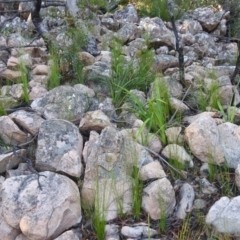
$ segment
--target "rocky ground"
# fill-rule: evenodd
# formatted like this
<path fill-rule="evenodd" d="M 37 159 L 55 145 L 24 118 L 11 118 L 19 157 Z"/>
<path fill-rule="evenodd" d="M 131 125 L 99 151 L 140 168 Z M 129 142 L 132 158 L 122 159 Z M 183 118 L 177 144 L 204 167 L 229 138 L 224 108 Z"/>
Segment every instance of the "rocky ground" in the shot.
<path fill-rule="evenodd" d="M 106 14 L 88 9 L 80 9 L 74 5 L 68 6 L 70 18 L 65 11 L 65 6 L 42 8 L 41 14 L 48 33 L 49 42 L 38 36 L 29 14 L 30 5 L 23 3 L 19 4 L 25 12 L 14 18 L 8 12 L 7 4 L 0 5 L 1 12 L 0 19 L 0 62 L 1 84 L 0 107 L 0 125 L 1 151 L 0 157 L 1 189 L 0 239 L 8 240 L 81 239 L 238 239 L 240 235 L 240 129 L 238 125 L 240 121 L 238 77 L 232 80 L 238 51 L 237 43 L 225 38 L 229 12 L 208 7 L 196 9 L 176 22 L 178 33 L 183 47 L 185 71 L 184 82 L 180 82 L 178 53 L 176 49 L 176 41 L 171 24 L 159 18 L 140 17 L 134 6 L 130 4 Z M 135 72 L 142 52 L 153 53 L 150 71 L 155 77 L 144 90 L 132 88 L 128 89 L 145 107 L 145 113 L 152 103 L 157 109 L 158 92 L 163 92 L 162 81 L 167 89 L 170 112 L 164 121 L 165 130 L 163 135 L 156 131 L 149 131 L 143 119 L 129 110 L 133 103 L 124 98 L 115 99 L 107 83 L 113 74 L 114 50 L 112 45 L 114 41 L 118 42 L 125 68 L 132 64 Z M 70 34 L 73 29 L 80 34 L 77 42 Z M 81 74 L 77 75 L 78 68 L 73 68 L 76 62 L 81 68 Z M 115 84 L 114 93 L 120 92 L 121 86 Z M 57 49 L 57 56 L 49 48 L 49 44 Z M 59 86 L 55 83 L 55 79 L 61 79 Z M 131 80 L 130 72 L 127 77 Z M 56 59 L 59 64 L 56 68 Z"/>

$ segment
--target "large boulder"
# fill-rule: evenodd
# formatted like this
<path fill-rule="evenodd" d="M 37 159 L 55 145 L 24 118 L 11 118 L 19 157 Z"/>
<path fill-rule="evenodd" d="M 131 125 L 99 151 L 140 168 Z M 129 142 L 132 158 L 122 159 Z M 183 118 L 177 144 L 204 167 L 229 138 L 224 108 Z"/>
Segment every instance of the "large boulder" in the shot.
<path fill-rule="evenodd" d="M 24 175 L 16 177 L 12 177 L 4 181 L 2 187 L 2 213 L 5 220 L 10 226 L 16 229 L 20 229 L 24 235 L 30 239 L 40 240 L 45 239 L 52 239 L 57 237 L 64 231 L 81 221 L 81 217 L 80 196 L 77 185 L 73 181 L 66 177 L 52 172 L 43 172 L 39 179 L 42 190 L 39 189 L 37 178 L 38 176 L 33 174 L 29 175 Z"/>
<path fill-rule="evenodd" d="M 38 144 L 36 154 L 36 166 L 40 171 L 49 170 L 60 172 L 63 172 L 71 176 L 78 177 L 80 176 L 82 168 L 81 158 L 83 145 L 83 139 L 77 127 L 73 124 L 65 120 L 52 119 L 50 120 L 46 120 L 41 126 L 38 137 Z"/>

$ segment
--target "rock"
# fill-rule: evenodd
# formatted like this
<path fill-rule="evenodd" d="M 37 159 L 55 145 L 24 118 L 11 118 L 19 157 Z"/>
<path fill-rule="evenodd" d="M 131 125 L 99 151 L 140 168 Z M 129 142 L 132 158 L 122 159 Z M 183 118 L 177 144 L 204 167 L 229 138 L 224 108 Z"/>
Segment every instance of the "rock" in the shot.
<path fill-rule="evenodd" d="M 1 74 L 4 78 L 9 79 L 15 81 L 21 78 L 22 75 L 20 71 L 15 71 L 8 69 L 4 70 Z"/>
<path fill-rule="evenodd" d="M 137 238 L 135 239 L 146 237 L 151 237 L 157 235 L 158 233 L 157 231 L 147 226 L 136 226 L 132 227 L 128 226 L 123 226 L 121 230 L 121 234 L 126 237 Z"/>
<path fill-rule="evenodd" d="M 228 167 L 233 168 L 237 168 L 238 164 L 240 164 L 240 151 L 239 147 L 240 141 L 240 127 L 237 125 L 233 124 L 229 122 L 227 122 L 217 126 L 217 127 L 219 134 L 219 138 L 221 139 L 223 152 L 225 157 L 225 161 Z"/>
<path fill-rule="evenodd" d="M 162 154 L 170 160 L 174 160 L 177 161 L 184 166 L 186 166 L 193 167 L 193 163 L 192 158 L 186 151 L 183 147 L 176 144 L 169 144 L 162 150 Z"/>
<path fill-rule="evenodd" d="M 201 178 L 203 179 L 200 179 L 200 183 L 202 192 L 205 194 L 216 194 L 218 191 L 218 189 L 205 178 Z"/>
<path fill-rule="evenodd" d="M 80 131 L 87 132 L 93 131 L 97 131 L 98 132 L 102 130 L 106 127 L 108 126 L 112 126 L 112 124 L 110 121 L 110 120 L 107 115 L 105 115 L 101 110 L 97 110 L 95 111 L 91 111 L 87 112 L 81 120 L 79 127 Z"/>
<path fill-rule="evenodd" d="M 114 224 L 107 224 L 105 227 L 105 239 L 108 240 L 120 240 L 119 233 L 119 226 Z"/>
<path fill-rule="evenodd" d="M 156 17 L 151 19 L 148 17 L 146 18 L 142 18 L 140 21 L 139 25 L 145 30 L 149 37 L 149 40 L 151 44 L 154 48 L 158 48 L 162 46 L 167 46 L 173 49 L 175 48 L 176 41 L 173 32 L 168 29 L 160 18 Z"/>
<path fill-rule="evenodd" d="M 74 85 L 74 88 L 83 93 L 87 95 L 87 97 L 91 98 L 95 96 L 95 95 L 94 91 L 90 88 L 89 88 L 86 86 L 82 84 L 78 84 Z"/>
<path fill-rule="evenodd" d="M 184 136 L 181 134 L 182 128 L 180 127 L 172 127 L 170 128 L 169 128 L 165 130 L 165 134 L 167 138 L 167 141 L 169 144 L 174 143 L 179 145 L 183 145 L 184 140 Z"/>
<path fill-rule="evenodd" d="M 86 206 L 90 207 L 94 206 L 95 200 L 99 201 L 98 205 L 102 207 L 103 216 L 102 217 L 108 220 L 116 218 L 120 209 L 123 214 L 131 210 L 132 202 L 132 182 L 131 175 L 133 170 L 133 166 L 139 167 L 145 165 L 153 160 L 149 153 L 140 145 L 132 141 L 127 137 L 125 137 L 113 127 L 106 127 L 99 136 L 96 132 L 90 132 L 90 140 L 85 145 L 83 153 L 84 161 L 86 164 L 85 174 L 83 186 L 81 194 L 83 202 Z M 118 199 L 121 199 L 120 203 Z"/>
<path fill-rule="evenodd" d="M 38 86 L 36 87 L 32 87 L 31 92 L 30 90 L 29 96 L 30 100 L 34 100 L 38 98 L 40 98 L 46 95 L 48 91 L 47 91 L 45 87 Z"/>
<path fill-rule="evenodd" d="M 240 231 L 239 227 L 240 221 L 239 215 L 240 201 L 240 196 L 235 197 L 231 199 L 227 198 L 229 197 L 223 196 L 225 197 L 221 197 L 218 201 L 216 201 L 210 209 L 206 217 L 206 223 L 215 227 L 218 232 L 229 234 L 233 234 L 235 236 L 240 236 Z"/>
<path fill-rule="evenodd" d="M 44 96 L 33 101 L 31 107 L 35 110 L 41 113 L 47 119 L 59 118 L 69 120 L 73 120 L 81 117 L 85 111 L 89 108 L 90 102 L 88 97 L 82 92 L 72 87 L 68 86 L 60 86 L 55 88 L 50 91 Z"/>
<path fill-rule="evenodd" d="M 125 43 L 131 41 L 135 39 L 139 33 L 138 28 L 135 24 L 131 23 L 124 25 L 123 26 L 123 27 L 119 29 L 115 36 L 116 38 L 124 44 Z"/>
<path fill-rule="evenodd" d="M 17 156 L 12 153 L 14 152 L 9 152 L 11 153 L 4 154 L 0 154 L 0 173 L 4 173 L 6 170 L 14 168 L 18 166 L 18 164 L 23 160 Z M 16 153 L 21 156 L 26 156 L 26 150 L 22 149 L 23 150 L 16 150 Z"/>
<path fill-rule="evenodd" d="M 117 119 L 116 109 L 115 108 L 113 104 L 112 99 L 107 97 L 108 98 L 105 98 L 103 102 L 99 103 L 99 107 L 98 105 L 99 110 L 100 110 L 106 114 L 111 120 Z"/>
<path fill-rule="evenodd" d="M 80 62 L 81 60 L 84 65 L 89 65 L 94 64 L 95 60 L 96 62 L 94 55 L 93 57 L 90 53 L 86 52 L 79 52 L 78 54 Z"/>
<path fill-rule="evenodd" d="M 180 100 L 179 100 L 176 98 L 171 97 L 169 100 L 170 100 L 170 104 L 171 108 L 175 111 L 177 111 L 177 113 L 182 114 L 186 113 L 186 112 L 190 111 L 189 107 Z"/>
<path fill-rule="evenodd" d="M 227 106 L 231 105 L 234 96 L 233 87 L 230 85 L 226 85 L 228 86 L 223 86 L 218 88 L 215 92 L 214 91 L 211 97 L 210 104 L 211 106 L 212 102 L 216 101 L 216 98 L 219 99 L 220 104 L 223 106 Z"/>
<path fill-rule="evenodd" d="M 35 75 L 48 75 L 50 72 L 49 66 L 45 65 L 38 65 L 32 70 L 32 74 Z"/>
<path fill-rule="evenodd" d="M 9 96 L 1 96 L 0 94 L 0 106 L 3 106 L 5 109 L 10 108 L 11 108 L 17 105 L 17 101 L 13 98 Z"/>
<path fill-rule="evenodd" d="M 193 208 L 198 210 L 205 209 L 205 208 L 207 204 L 205 200 L 201 199 L 197 199 L 194 201 Z"/>
<path fill-rule="evenodd" d="M 101 24 L 110 30 L 115 31 L 117 31 L 119 29 L 120 25 L 118 21 L 112 18 L 108 17 L 105 17 L 101 19 Z"/>
<path fill-rule="evenodd" d="M 176 57 L 168 55 L 163 55 L 164 54 L 160 55 L 156 55 L 154 59 L 153 67 L 154 71 L 161 72 L 167 69 L 167 68 L 176 67 L 177 67 L 179 63 L 178 64 L 178 59 Z"/>
<path fill-rule="evenodd" d="M 80 222 L 81 218 L 80 196 L 77 185 L 71 180 L 65 176 L 50 172 L 43 172 L 42 175 L 47 177 L 40 177 L 39 181 L 42 187 L 42 192 L 38 187 L 37 177 L 33 174 L 25 176 L 12 177 L 4 181 L 2 188 L 2 213 L 5 220 L 8 224 L 16 229 L 20 229 L 25 236 L 31 239 L 41 240 L 42 239 L 52 239 L 60 235 L 65 230 Z"/>
<path fill-rule="evenodd" d="M 224 151 L 222 148 L 222 143 L 223 139 L 221 137 L 217 126 L 215 122 L 211 117 L 207 116 L 203 116 L 198 118 L 189 125 L 185 130 L 185 137 L 188 144 L 193 155 L 201 161 L 219 165 L 223 164 L 225 161 L 225 156 Z"/>
<path fill-rule="evenodd" d="M 162 178 L 166 177 L 166 174 L 163 169 L 159 161 L 154 161 L 146 165 L 142 166 L 139 172 L 139 179 L 143 181 L 159 178 Z"/>
<path fill-rule="evenodd" d="M 3 140 L 5 144 L 10 145 L 16 144 L 17 145 L 23 143 L 24 143 L 28 140 L 28 136 L 18 128 L 18 126 L 14 123 L 10 117 L 6 116 L 1 116 L 0 119 L 0 136 L 2 140 Z"/>
<path fill-rule="evenodd" d="M 2 209 L 2 204 L 0 201 L 0 239 L 9 240 L 15 240 L 18 235 L 19 235 L 21 231 L 20 230 L 13 227 L 6 222 L 3 216 Z"/>
<path fill-rule="evenodd" d="M 18 110 L 8 115 L 13 121 L 22 127 L 26 130 L 33 135 L 34 135 L 38 132 L 41 125 L 45 120 L 36 114 L 22 110 Z"/>
<path fill-rule="evenodd" d="M 124 8 L 115 12 L 113 16 L 113 19 L 121 24 L 121 25 L 134 23 L 138 23 L 138 17 L 137 12 L 134 6 L 135 5 L 129 4 Z"/>
<path fill-rule="evenodd" d="M 162 178 L 151 183 L 146 187 L 143 189 L 142 202 L 142 207 L 150 216 L 153 220 L 157 220 L 166 217 L 170 214 L 172 213 L 176 203 L 175 197 L 175 193 L 171 184 L 167 178 Z"/>
<path fill-rule="evenodd" d="M 210 32 L 215 29 L 220 22 L 224 13 L 223 11 L 215 13 L 214 12 L 212 8 L 204 7 L 206 8 L 198 8 L 193 11 L 193 18 L 198 21 L 202 25 L 204 29 Z"/>
<path fill-rule="evenodd" d="M 73 230 L 69 230 L 65 232 L 58 237 L 53 240 L 78 240 L 82 239 L 81 234 Z"/>
<path fill-rule="evenodd" d="M 33 173 L 29 170 L 28 165 L 27 163 L 19 163 L 18 168 L 14 169 L 7 169 L 6 172 L 6 177 L 8 177 L 6 178 L 19 176 L 24 175 L 28 175 Z"/>
<path fill-rule="evenodd" d="M 183 21 L 183 23 L 180 28 L 180 33 L 184 34 L 189 33 L 193 35 L 195 35 L 202 32 L 203 31 L 202 27 L 198 21 L 190 19 L 187 19 Z"/>
<path fill-rule="evenodd" d="M 12 97 L 17 100 L 25 99 L 24 98 L 24 94 L 25 96 L 23 88 L 24 87 L 23 84 L 13 84 L 11 87 L 10 92 L 9 92 Z"/>
<path fill-rule="evenodd" d="M 181 219 L 185 219 L 187 215 L 192 209 L 194 199 L 195 195 L 193 187 L 189 184 L 188 183 L 184 183 L 181 187 L 179 193 L 179 195 L 181 199 L 177 207 L 177 209 L 176 214 L 175 214 L 177 218 Z"/>
<path fill-rule="evenodd" d="M 74 177 L 79 177 L 81 173 L 82 169 L 81 159 L 83 144 L 83 139 L 79 132 L 77 127 L 73 124 L 65 120 L 51 119 L 53 120 L 46 120 L 41 126 L 39 130 L 38 139 L 38 144 L 36 152 L 36 167 L 42 171 L 51 169 L 53 171 L 62 172 Z"/>
<path fill-rule="evenodd" d="M 238 189 L 239 191 L 240 189 L 240 165 L 239 163 L 235 169 L 235 182 Z"/>

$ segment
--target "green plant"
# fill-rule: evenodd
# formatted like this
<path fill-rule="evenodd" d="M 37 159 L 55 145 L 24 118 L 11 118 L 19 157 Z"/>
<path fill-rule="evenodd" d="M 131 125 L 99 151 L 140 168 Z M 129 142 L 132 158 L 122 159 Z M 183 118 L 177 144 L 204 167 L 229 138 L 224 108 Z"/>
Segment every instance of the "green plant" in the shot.
<path fill-rule="evenodd" d="M 160 78 L 156 80 L 153 84 L 154 93 L 152 95 L 148 100 L 147 104 L 142 103 L 133 93 L 128 92 L 128 100 L 131 106 L 129 109 L 131 111 L 135 114 L 137 118 L 141 119 L 148 128 L 148 130 L 158 134 L 163 144 L 167 144 L 166 134 L 165 136 L 166 124 L 171 114 L 171 110 L 169 98 L 168 89 L 164 80 Z"/>
<path fill-rule="evenodd" d="M 0 101 L 0 116 L 2 116 L 7 115 L 5 109 Z"/>
<path fill-rule="evenodd" d="M 20 61 L 19 68 L 19 69 L 21 73 L 21 81 L 23 85 L 24 99 L 25 102 L 28 103 L 30 102 L 28 91 L 28 71 L 25 65 L 21 62 Z"/>
<path fill-rule="evenodd" d="M 153 60 L 153 55 L 152 51 L 144 51 L 139 55 L 138 59 L 127 62 L 124 57 L 121 53 L 121 45 L 116 42 L 112 46 L 112 62 L 111 77 L 104 79 L 109 91 L 111 97 L 116 107 L 120 107 L 126 99 L 127 91 L 134 89 L 145 91 L 153 80 L 155 75 L 151 72 L 151 67 Z"/>

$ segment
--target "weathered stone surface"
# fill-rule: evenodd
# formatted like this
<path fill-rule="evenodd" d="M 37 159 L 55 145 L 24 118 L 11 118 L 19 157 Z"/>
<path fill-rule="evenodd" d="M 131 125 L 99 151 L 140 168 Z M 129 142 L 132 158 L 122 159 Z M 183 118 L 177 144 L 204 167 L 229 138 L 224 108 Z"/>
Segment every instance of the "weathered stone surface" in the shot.
<path fill-rule="evenodd" d="M 153 68 L 155 71 L 160 72 L 166 70 L 167 68 L 176 67 L 177 67 L 179 63 L 178 64 L 178 59 L 176 57 L 169 55 L 156 55 L 154 59 L 154 63 Z"/>
<path fill-rule="evenodd" d="M 179 195 L 181 199 L 177 207 L 176 216 L 177 218 L 184 219 L 186 218 L 188 212 L 189 213 L 192 209 L 193 203 L 195 195 L 193 187 L 189 184 L 188 183 L 184 183 L 181 187 L 179 191 Z"/>
<path fill-rule="evenodd" d="M 180 33 L 184 34 L 189 33 L 193 35 L 200 33 L 203 31 L 202 27 L 198 21 L 190 19 L 187 19 L 183 21 L 183 23 L 180 28 Z"/>
<path fill-rule="evenodd" d="M 38 65 L 33 69 L 32 74 L 35 75 L 48 75 L 50 71 L 49 66 L 45 65 Z"/>
<path fill-rule="evenodd" d="M 96 62 L 94 55 L 93 57 L 90 53 L 86 52 L 79 52 L 78 55 L 80 62 L 81 60 L 83 64 L 88 65 L 94 64 L 95 60 Z"/>
<path fill-rule="evenodd" d="M 212 118 L 207 116 L 204 116 L 199 118 L 193 122 L 186 128 L 185 133 L 186 140 L 188 144 L 193 155 L 200 160 L 204 162 L 213 163 L 219 165 L 223 164 L 225 160 L 225 156 L 224 151 L 222 148 L 222 143 L 223 139 L 221 138 L 219 133 L 218 128 L 215 122 Z"/>
<path fill-rule="evenodd" d="M 124 8 L 115 12 L 112 18 L 118 22 L 123 25 L 123 24 L 136 23 L 138 22 L 138 15 L 136 10 L 134 6 L 135 5 L 129 4 Z"/>
<path fill-rule="evenodd" d="M 219 24 L 222 17 L 224 13 L 223 11 L 215 13 L 214 12 L 212 8 L 204 7 L 206 8 L 198 8 L 193 11 L 193 18 L 199 22 L 203 27 L 205 29 L 210 32 L 215 28 L 216 28 L 218 24 Z"/>
<path fill-rule="evenodd" d="M 239 191 L 240 189 L 240 164 L 238 164 L 235 170 L 235 182 L 238 189 Z"/>
<path fill-rule="evenodd" d="M 25 129 L 30 133 L 33 135 L 34 135 L 38 132 L 41 125 L 45 120 L 36 114 L 22 110 L 18 110 L 8 115 L 12 120 Z"/>
<path fill-rule="evenodd" d="M 175 47 L 175 38 L 173 32 L 168 29 L 160 18 L 156 17 L 151 19 L 148 17 L 146 18 L 142 18 L 140 21 L 139 25 L 143 27 L 143 29 L 147 32 L 150 39 L 149 40 L 154 47 L 157 48 L 164 45 L 174 49 Z"/>
<path fill-rule="evenodd" d="M 115 31 L 117 31 L 118 30 L 120 26 L 119 22 L 115 19 L 109 17 L 105 17 L 101 19 L 101 24 L 110 30 Z"/>
<path fill-rule="evenodd" d="M 231 168 L 237 168 L 238 164 L 240 164 L 240 150 L 239 146 L 240 142 L 240 127 L 237 125 L 233 124 L 229 122 L 225 122 L 227 123 L 220 124 L 217 128 L 219 132 L 219 136 L 221 140 L 222 144 L 221 144 L 224 154 L 227 166 Z"/>
<path fill-rule="evenodd" d="M 217 201 L 214 204 L 210 209 L 206 217 L 206 223 L 210 225 L 212 225 L 218 230 L 216 231 L 229 234 L 233 234 L 236 236 L 240 236 L 240 231 L 239 227 L 240 221 L 239 211 L 240 207 L 240 196 L 235 197 L 231 199 L 227 198 L 229 197 L 223 196 L 225 197 L 222 197 Z"/>
<path fill-rule="evenodd" d="M 103 217 L 109 220 L 117 217 L 119 209 L 119 203 L 117 199 L 122 199 L 120 206 L 123 213 L 127 212 L 131 209 L 132 203 L 131 195 L 132 181 L 130 177 L 134 165 L 135 166 L 139 167 L 153 161 L 153 160 L 149 153 L 140 145 L 125 137 L 113 127 L 106 127 L 99 136 L 97 133 L 91 132 L 90 138 L 89 142 L 86 143 L 83 154 L 84 160 L 86 164 L 85 175 L 82 191 L 81 193 L 84 204 L 88 206 L 94 206 L 95 198 L 99 199 L 99 206 L 105 207 L 103 211 L 104 213 Z"/>
<path fill-rule="evenodd" d="M 32 102 L 31 107 L 35 110 L 43 114 L 46 119 L 58 118 L 62 119 L 71 120 L 81 117 L 85 111 L 89 108 L 90 103 L 89 99 L 85 94 L 74 88 L 69 86 L 59 86 L 49 91 L 46 95 L 41 98 L 37 99 Z"/>
<path fill-rule="evenodd" d="M 168 159 L 172 159 L 177 161 L 183 165 L 184 166 L 186 165 L 190 167 L 193 167 L 193 163 L 192 158 L 186 151 L 183 147 L 176 144 L 169 144 L 162 150 L 162 154 L 168 158 Z"/>
<path fill-rule="evenodd" d="M 39 86 L 35 87 L 32 87 L 31 92 L 30 90 L 29 96 L 30 100 L 34 100 L 38 98 L 40 98 L 47 94 L 48 91 L 47 91 L 45 87 Z"/>
<path fill-rule="evenodd" d="M 179 145 L 183 145 L 184 139 L 184 137 L 182 133 L 181 135 L 182 128 L 180 127 L 173 127 L 169 128 L 165 130 L 165 134 L 167 138 L 167 141 L 169 144 L 174 143 Z"/>
<path fill-rule="evenodd" d="M 17 100 L 19 100 L 24 99 L 24 95 L 23 84 L 13 84 L 11 87 L 10 92 L 9 92 L 11 96 Z"/>
<path fill-rule="evenodd" d="M 6 222 L 3 216 L 2 211 L 2 204 L 0 201 L 0 239 L 9 240 L 15 240 L 18 235 L 20 234 L 20 230 L 13 227 Z"/>
<path fill-rule="evenodd" d="M 53 240 L 78 240 L 82 239 L 81 236 L 81 234 L 73 230 L 69 230 L 65 232 L 58 237 Z"/>
<path fill-rule="evenodd" d="M 4 78 L 9 79 L 15 81 L 20 78 L 21 78 L 22 75 L 20 71 L 15 71 L 8 69 L 5 70 L 1 73 Z"/>
<path fill-rule="evenodd" d="M 176 111 L 177 109 L 178 113 L 182 114 L 187 112 L 190 111 L 189 107 L 180 100 L 176 98 L 171 97 L 169 100 L 170 100 L 170 105 L 172 109 Z"/>
<path fill-rule="evenodd" d="M 46 120 L 41 126 L 39 130 L 38 141 L 38 145 L 36 153 L 36 167 L 42 171 L 51 169 L 52 171 L 63 172 L 70 175 L 70 176 L 79 177 L 82 169 L 81 158 L 83 145 L 83 141 L 82 137 L 79 132 L 77 127 L 73 124 L 65 120 L 56 120 Z"/>
<path fill-rule="evenodd" d="M 143 181 L 148 180 L 159 178 L 167 177 L 166 176 L 166 174 L 163 169 L 159 161 L 154 161 L 148 164 L 147 164 L 140 168 L 139 175 L 139 179 Z"/>
<path fill-rule="evenodd" d="M 0 119 L 0 136 L 4 143 L 10 145 L 15 144 L 17 145 L 26 142 L 28 138 L 26 134 L 19 129 L 17 125 L 13 122 L 11 118 L 7 116 L 1 116 Z"/>
<path fill-rule="evenodd" d="M 37 177 L 35 174 L 24 176 L 13 177 L 5 180 L 2 186 L 2 213 L 5 220 L 8 224 L 18 230 L 20 229 L 24 235 L 31 239 L 41 240 L 44 239 L 52 239 L 60 235 L 65 230 L 80 222 L 81 218 L 80 196 L 77 185 L 71 180 L 65 176 L 50 172 L 42 172 L 45 177 L 41 176 L 39 180 L 43 190 L 41 192 L 38 186 Z"/>
<path fill-rule="evenodd" d="M 132 40 L 136 38 L 139 33 L 138 27 L 134 24 L 132 23 L 128 23 L 130 24 L 126 24 L 120 29 L 119 29 L 115 36 L 116 36 L 117 39 L 123 43 L 125 43 Z"/>
<path fill-rule="evenodd" d="M 17 167 L 18 165 L 22 160 L 18 157 L 13 154 L 13 152 L 5 154 L 0 154 L 0 173 L 2 173 L 9 169 L 11 169 Z M 16 153 L 21 156 L 25 156 L 26 154 L 26 150 L 22 149 L 23 150 L 17 150 Z"/>
<path fill-rule="evenodd" d="M 86 86 L 82 84 L 77 84 L 73 86 L 75 87 L 74 88 L 81 92 L 85 94 L 90 98 L 94 97 L 95 95 L 94 91 L 90 88 L 89 88 Z"/>
<path fill-rule="evenodd" d="M 104 129 L 105 127 L 113 125 L 107 115 L 105 115 L 101 110 L 97 110 L 95 111 L 91 111 L 87 112 L 81 120 L 79 127 L 80 131 L 86 132 L 95 131 L 100 131 Z"/>
<path fill-rule="evenodd" d="M 167 216 L 172 213 L 176 203 L 175 194 L 175 193 L 172 186 L 170 182 L 167 178 L 162 178 L 151 183 L 145 188 L 143 189 L 142 202 L 142 207 L 150 216 L 153 220 L 161 219 L 162 218 Z"/>
<path fill-rule="evenodd" d="M 108 240 L 120 240 L 119 231 L 119 226 L 115 224 L 107 224 L 105 227 L 105 239 Z"/>
<path fill-rule="evenodd" d="M 134 238 L 151 237 L 157 235 L 158 233 L 157 231 L 147 226 L 136 226 L 132 227 L 128 226 L 123 226 L 121 230 L 121 234 L 126 237 Z"/>
<path fill-rule="evenodd" d="M 11 97 L 9 96 L 0 96 L 0 106 L 4 107 L 5 109 L 13 107 L 17 105 L 17 101 Z"/>
<path fill-rule="evenodd" d="M 205 178 L 201 178 L 199 182 L 201 186 L 201 189 L 202 193 L 207 194 L 215 194 L 219 191 L 218 190 L 216 186 L 213 186 L 215 185 L 211 183 Z"/>

